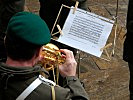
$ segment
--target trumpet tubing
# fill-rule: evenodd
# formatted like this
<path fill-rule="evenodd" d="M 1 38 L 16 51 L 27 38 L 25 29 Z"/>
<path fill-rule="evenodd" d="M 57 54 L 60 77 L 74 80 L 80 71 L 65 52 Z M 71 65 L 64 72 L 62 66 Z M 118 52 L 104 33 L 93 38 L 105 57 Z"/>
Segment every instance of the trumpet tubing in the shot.
<path fill-rule="evenodd" d="M 61 52 L 60 52 L 58 47 L 53 44 L 50 43 L 42 47 L 42 52 L 41 50 L 40 56 L 42 56 L 44 58 L 41 62 L 42 66 L 48 71 L 53 69 L 59 65 L 59 64 L 63 64 L 65 61 L 65 59 L 61 57 Z"/>

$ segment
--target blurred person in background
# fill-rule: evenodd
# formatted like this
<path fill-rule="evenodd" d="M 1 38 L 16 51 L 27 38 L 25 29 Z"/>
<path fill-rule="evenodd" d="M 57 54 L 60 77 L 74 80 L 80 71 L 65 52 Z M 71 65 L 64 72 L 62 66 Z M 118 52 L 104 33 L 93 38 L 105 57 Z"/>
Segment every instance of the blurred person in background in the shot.
<path fill-rule="evenodd" d="M 124 46 L 123 59 L 127 62 L 128 62 L 129 69 L 130 75 L 129 87 L 130 95 L 130 100 L 133 100 L 133 42 L 132 44 L 133 40 L 133 8 L 132 10 L 133 4 L 133 0 L 129 0 L 128 6 L 127 19 L 126 26 L 127 30 L 126 37 L 124 44 Z"/>
<path fill-rule="evenodd" d="M 20 12 L 24 10 L 24 6 L 25 0 L 0 0 L 0 61 L 6 61 L 6 53 L 4 45 L 4 41 L 5 33 L 7 26 L 8 23 L 10 19 L 15 13 Z"/>

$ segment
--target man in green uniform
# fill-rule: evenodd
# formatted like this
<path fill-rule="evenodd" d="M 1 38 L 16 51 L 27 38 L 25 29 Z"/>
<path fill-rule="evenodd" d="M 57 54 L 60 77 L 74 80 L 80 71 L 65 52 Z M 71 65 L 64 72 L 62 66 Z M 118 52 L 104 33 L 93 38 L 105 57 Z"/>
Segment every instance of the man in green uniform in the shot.
<path fill-rule="evenodd" d="M 24 10 L 24 6 L 25 0 L 0 0 L 0 27 L 1 25 L 0 30 L 0 61 L 4 61 L 5 63 L 6 57 L 6 53 L 4 45 L 4 39 L 5 33 L 7 26 L 8 22 L 13 15 L 18 12 L 20 12 Z M 39 0 L 40 2 L 40 15 L 43 20 L 47 23 L 51 31 L 51 27 L 52 28 L 56 18 L 59 10 L 61 6 L 61 4 L 64 4 L 70 6 L 74 6 L 76 2 L 76 1 L 76 0 L 59 0 L 55 1 L 57 0 Z M 60 48 L 66 48 L 72 51 L 73 51 L 74 55 L 76 55 L 76 49 L 73 48 L 57 42 L 55 41 L 51 41 L 52 43 L 56 45 Z M 61 15 L 60 26 L 63 26 L 64 23 L 68 13 L 69 9 L 62 9 L 65 10 L 61 12 L 63 12 Z M 79 8 L 81 8 L 87 10 L 87 0 L 78 0 L 77 1 L 78 1 L 79 1 Z M 60 77 L 59 81 L 62 81 L 62 78 Z M 52 80 L 53 80 L 53 77 L 49 78 Z M 52 74 L 51 71 L 50 73 Z M 61 86 L 61 83 L 60 84 Z"/>
<path fill-rule="evenodd" d="M 38 61 L 39 57 L 39 53 L 41 50 L 42 45 L 49 43 L 50 39 L 50 33 L 48 28 L 45 22 L 38 16 L 34 14 L 27 12 L 20 12 L 13 16 L 9 22 L 8 25 L 6 33 L 5 41 L 5 45 L 7 53 L 7 59 L 6 63 L 0 63 L 0 100 L 53 100 L 88 100 L 87 94 L 86 93 L 80 82 L 76 77 L 76 66 L 77 64 L 71 51 L 64 49 L 61 50 L 62 53 L 65 54 L 66 59 L 64 64 L 60 65 L 59 66 L 59 70 L 60 74 L 64 77 L 66 84 L 64 84 L 64 87 L 56 86 L 55 83 L 49 80 L 45 77 L 40 75 L 40 73 L 44 72 L 46 77 L 48 74 L 44 69 L 37 65 L 36 64 Z"/>

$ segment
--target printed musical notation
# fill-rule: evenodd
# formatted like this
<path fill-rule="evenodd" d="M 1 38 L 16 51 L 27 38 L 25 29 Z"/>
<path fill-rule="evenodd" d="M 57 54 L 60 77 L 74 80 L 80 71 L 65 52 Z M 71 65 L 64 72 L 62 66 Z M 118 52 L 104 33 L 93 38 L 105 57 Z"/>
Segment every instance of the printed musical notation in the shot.
<path fill-rule="evenodd" d="M 69 32 L 67 33 L 73 35 L 80 38 L 84 39 L 91 42 L 95 44 L 98 44 L 99 39 L 102 33 L 104 25 L 99 23 L 97 23 L 88 19 L 83 18 L 79 16 L 75 16 L 75 18 L 73 22 Z"/>
<path fill-rule="evenodd" d="M 76 12 L 74 14 L 72 13 L 73 9 L 71 7 L 71 9 L 65 23 L 63 28 L 62 30 L 64 34 L 65 35 L 60 36 L 58 40 L 60 42 L 70 46 L 78 49 L 91 54 L 95 56 L 100 57 L 102 53 L 103 52 L 99 50 L 103 47 L 104 47 L 107 41 L 108 37 L 111 32 L 113 25 L 114 21 L 108 19 L 97 15 L 80 9 L 78 8 Z"/>

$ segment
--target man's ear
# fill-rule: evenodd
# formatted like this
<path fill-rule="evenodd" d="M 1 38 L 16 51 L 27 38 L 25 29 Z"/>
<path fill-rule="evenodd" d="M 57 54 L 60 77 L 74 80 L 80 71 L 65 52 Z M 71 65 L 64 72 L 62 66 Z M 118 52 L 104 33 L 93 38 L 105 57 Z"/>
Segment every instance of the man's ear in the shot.
<path fill-rule="evenodd" d="M 39 55 L 40 55 L 43 49 L 43 45 L 41 48 L 40 46 Z"/>
<path fill-rule="evenodd" d="M 40 53 L 42 49 L 42 47 L 41 47 L 37 49 L 36 53 L 36 57 L 39 57 L 40 55 Z"/>
<path fill-rule="evenodd" d="M 42 47 L 41 47 L 37 49 L 36 52 L 35 56 L 37 59 L 40 55 L 40 52 Z"/>

